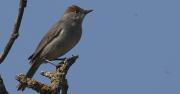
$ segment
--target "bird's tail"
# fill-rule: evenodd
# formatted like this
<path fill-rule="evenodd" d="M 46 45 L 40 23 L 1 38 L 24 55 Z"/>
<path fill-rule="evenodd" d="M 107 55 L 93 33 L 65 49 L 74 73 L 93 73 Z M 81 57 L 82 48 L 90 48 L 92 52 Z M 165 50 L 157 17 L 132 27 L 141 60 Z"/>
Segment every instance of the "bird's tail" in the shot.
<path fill-rule="evenodd" d="M 27 73 L 26 72 L 25 78 L 32 78 L 37 70 L 41 64 L 40 62 L 32 62 L 32 64 L 30 68 Z M 17 90 L 22 90 L 22 92 L 25 88 L 24 84 L 20 83 L 19 85 L 18 83 Z"/>

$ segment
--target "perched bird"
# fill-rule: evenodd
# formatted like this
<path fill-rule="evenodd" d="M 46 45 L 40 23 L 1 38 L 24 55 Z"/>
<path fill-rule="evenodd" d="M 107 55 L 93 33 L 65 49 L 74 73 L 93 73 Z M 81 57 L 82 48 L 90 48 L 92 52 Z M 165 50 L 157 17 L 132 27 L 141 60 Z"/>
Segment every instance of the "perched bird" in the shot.
<path fill-rule="evenodd" d="M 94 10 L 86 10 L 79 7 L 75 5 L 71 5 L 73 6 L 68 7 L 59 21 L 53 25 L 53 26 L 42 39 L 37 47 L 35 51 L 28 59 L 30 60 L 31 66 L 25 76 L 27 78 L 32 78 L 35 73 L 41 64 L 42 64 L 48 60 L 53 60 L 58 58 L 65 54 L 75 46 L 79 41 L 81 37 L 82 31 L 82 23 L 86 14 L 87 14 L 93 11 Z M 25 88 L 23 84 L 19 84 L 18 86 L 18 90 L 22 90 L 22 92 Z"/>

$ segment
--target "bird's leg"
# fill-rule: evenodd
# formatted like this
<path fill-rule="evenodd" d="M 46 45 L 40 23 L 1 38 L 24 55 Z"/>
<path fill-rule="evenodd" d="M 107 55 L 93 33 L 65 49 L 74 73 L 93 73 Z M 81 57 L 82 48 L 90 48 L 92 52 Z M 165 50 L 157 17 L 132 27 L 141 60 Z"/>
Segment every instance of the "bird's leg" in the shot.
<path fill-rule="evenodd" d="M 53 63 L 51 63 L 53 62 L 47 59 L 45 59 L 45 62 L 50 64 L 56 67 L 57 65 Z"/>
<path fill-rule="evenodd" d="M 64 58 L 60 58 L 54 59 L 51 61 L 55 60 L 59 60 L 63 61 L 67 58 L 66 57 Z"/>

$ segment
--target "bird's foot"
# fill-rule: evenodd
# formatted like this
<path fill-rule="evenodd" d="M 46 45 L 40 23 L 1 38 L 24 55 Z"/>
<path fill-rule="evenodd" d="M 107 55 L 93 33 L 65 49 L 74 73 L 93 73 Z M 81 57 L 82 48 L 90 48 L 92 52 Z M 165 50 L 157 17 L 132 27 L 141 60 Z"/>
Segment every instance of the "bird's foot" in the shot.
<path fill-rule="evenodd" d="M 65 58 L 61 58 L 53 59 L 52 61 L 58 60 L 59 62 L 59 60 L 63 61 L 68 58 L 66 58 L 65 56 Z"/>
<path fill-rule="evenodd" d="M 45 59 L 45 62 L 50 64 L 56 67 L 58 65 L 55 64 L 51 61 L 47 59 Z"/>

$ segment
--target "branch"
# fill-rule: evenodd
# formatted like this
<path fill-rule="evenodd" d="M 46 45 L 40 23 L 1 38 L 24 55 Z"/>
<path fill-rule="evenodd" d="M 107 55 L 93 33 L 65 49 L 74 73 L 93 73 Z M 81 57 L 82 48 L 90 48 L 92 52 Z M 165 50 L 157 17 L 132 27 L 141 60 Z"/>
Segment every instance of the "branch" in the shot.
<path fill-rule="evenodd" d="M 7 91 L 3 82 L 3 80 L 0 75 L 0 94 L 9 94 Z"/>
<path fill-rule="evenodd" d="M 66 59 L 59 63 L 59 65 L 57 65 L 56 70 L 57 71 L 51 72 L 42 72 L 41 75 L 48 78 L 49 80 L 50 78 L 51 83 L 50 85 L 44 84 L 41 83 L 35 80 L 33 80 L 29 78 L 27 78 L 26 80 L 25 75 L 21 74 L 16 77 L 16 80 L 20 82 L 20 83 L 25 85 L 27 87 L 32 89 L 37 92 L 41 94 L 59 94 L 61 89 L 61 94 L 67 94 L 68 86 L 68 82 L 66 78 L 67 73 L 69 69 L 75 62 L 78 57 L 79 56 L 73 56 L 71 57 Z"/>
<path fill-rule="evenodd" d="M 8 54 L 13 44 L 18 37 L 19 33 L 19 30 L 20 26 L 24 11 L 25 6 L 26 8 L 27 0 L 20 0 L 19 9 L 18 15 L 15 22 L 13 30 L 11 34 L 11 38 L 10 36 L 9 40 L 6 45 L 3 51 L 0 55 L 0 65 L 2 63 Z"/>
<path fill-rule="evenodd" d="M 23 74 L 21 74 L 17 76 L 16 79 L 17 80 L 21 83 L 24 83 L 22 84 L 29 88 L 31 88 L 36 91 L 40 93 L 45 94 L 45 93 L 50 94 L 49 89 L 50 91 L 50 87 L 48 85 L 44 84 L 41 83 L 35 80 L 29 78 L 25 79 L 25 75 Z"/>

